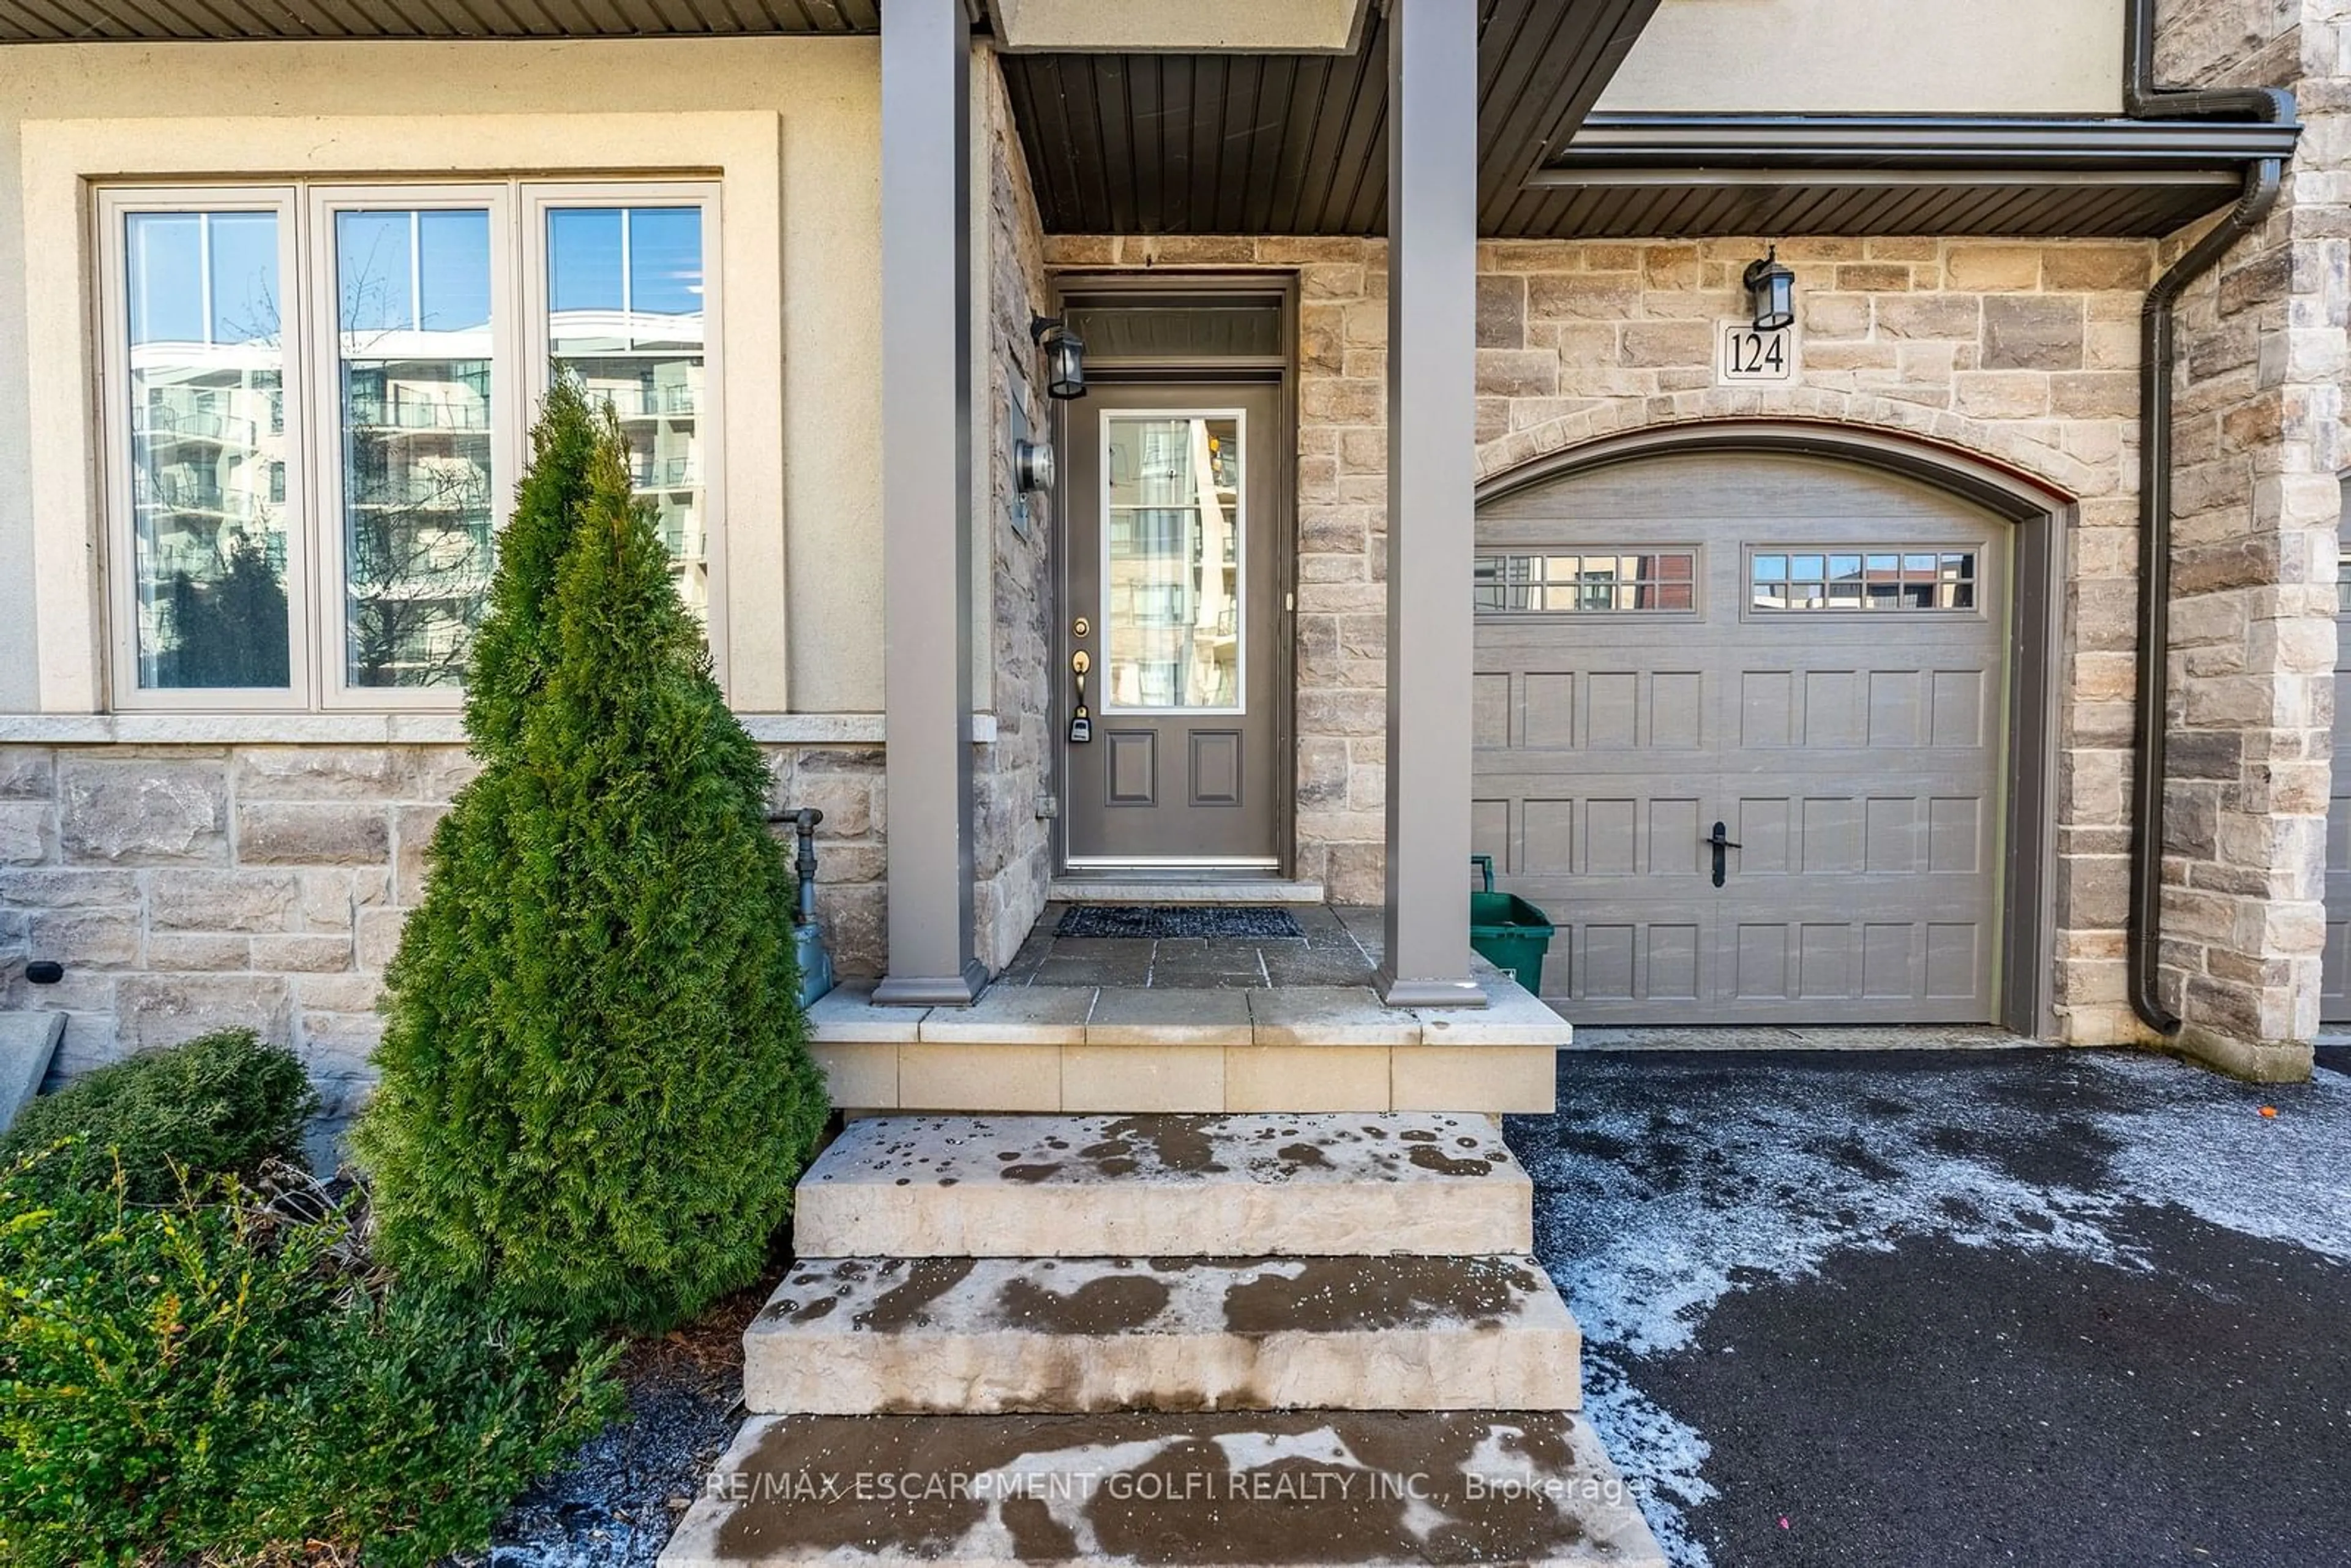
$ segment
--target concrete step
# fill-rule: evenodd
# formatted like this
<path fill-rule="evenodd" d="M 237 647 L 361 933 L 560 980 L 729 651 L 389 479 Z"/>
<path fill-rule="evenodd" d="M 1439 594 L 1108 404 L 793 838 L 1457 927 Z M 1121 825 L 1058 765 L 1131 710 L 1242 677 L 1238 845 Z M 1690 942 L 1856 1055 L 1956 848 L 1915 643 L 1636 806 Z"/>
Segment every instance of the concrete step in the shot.
<path fill-rule="evenodd" d="M 1260 1414 L 912 1416 L 756 1416 L 745 1426 L 660 1559 L 665 1568 L 798 1564 L 1055 1568 L 1100 1563 L 1254 1565 L 1489 1563 L 1662 1568 L 1664 1558 L 1590 1427 L 1572 1412 L 1300 1412 Z"/>
<path fill-rule="evenodd" d="M 800 1179 L 795 1198 L 795 1251 L 802 1257 L 1207 1257 L 1515 1254 L 1531 1251 L 1531 1187 L 1491 1119 L 1472 1114 L 1394 1113 L 1085 1116 L 890 1116 L 854 1121 Z"/>
<path fill-rule="evenodd" d="M 1068 1412 L 1332 1408 L 1405 1410 L 1579 1407 L 1579 1331 L 1551 1280 L 1530 1257 L 800 1260 L 746 1333 L 746 1402 L 752 1412 L 826 1414 Z"/>

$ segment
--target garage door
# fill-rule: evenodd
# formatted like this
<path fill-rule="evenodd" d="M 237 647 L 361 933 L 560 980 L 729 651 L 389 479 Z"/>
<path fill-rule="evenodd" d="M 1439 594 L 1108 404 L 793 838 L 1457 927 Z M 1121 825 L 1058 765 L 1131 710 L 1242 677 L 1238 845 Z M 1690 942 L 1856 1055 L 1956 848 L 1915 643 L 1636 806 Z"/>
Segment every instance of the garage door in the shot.
<path fill-rule="evenodd" d="M 1894 476 L 1795 455 L 1721 453 L 1643 459 L 1567 478 L 1479 509 L 1475 843 L 1559 924 L 1543 988 L 1576 1023 L 1985 1022 L 1994 1018 L 2009 526 L 1970 504 Z"/>
<path fill-rule="evenodd" d="M 2338 644 L 2333 739 L 2332 779 L 2325 868 L 2326 927 L 2321 1004 L 2321 1021 L 2334 1023 L 2351 1022 L 2351 682 L 2345 678 L 2351 675 L 2351 551 L 2344 551 L 2338 558 L 2337 612 Z M 2346 512 L 2351 512 L 2351 485 L 2346 485 Z"/>

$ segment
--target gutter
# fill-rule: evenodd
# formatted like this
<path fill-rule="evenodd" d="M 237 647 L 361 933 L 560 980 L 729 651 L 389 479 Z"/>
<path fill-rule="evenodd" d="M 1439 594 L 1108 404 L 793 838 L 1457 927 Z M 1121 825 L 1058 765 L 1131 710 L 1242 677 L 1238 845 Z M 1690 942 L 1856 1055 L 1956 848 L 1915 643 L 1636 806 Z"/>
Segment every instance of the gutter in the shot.
<path fill-rule="evenodd" d="M 1644 173 L 1665 168 L 1710 171 L 1765 168 L 1812 171 L 1866 168 L 1894 172 L 1952 170 L 2082 171 L 2134 178 L 2162 169 L 2222 174 L 2253 158 L 2291 152 L 2295 128 L 2241 121 L 2215 121 L 2188 127 L 2108 117 L 1665 113 L 1647 111 L 1588 116 L 1569 143 L 1535 172 L 1528 183 L 1540 187 L 1577 186 L 1606 173 Z"/>
<path fill-rule="evenodd" d="M 2176 1036 L 2183 1022 L 2157 994 L 2160 955 L 2170 610 L 2173 413 L 2177 305 L 2186 289 L 2210 270 L 2236 241 L 2262 225 L 2280 194 L 2285 158 L 2272 153 L 2246 165 L 2241 195 L 2231 212 L 2155 282 L 2143 306 L 2141 340 L 2138 615 L 2126 968 L 2131 1006 L 2139 1019 L 2162 1036 Z M 2131 120 L 2255 120 L 2276 127 L 2296 124 L 2293 95 L 2280 89 L 2161 89 L 2153 81 L 2157 0 L 2129 0 L 2125 110 Z"/>

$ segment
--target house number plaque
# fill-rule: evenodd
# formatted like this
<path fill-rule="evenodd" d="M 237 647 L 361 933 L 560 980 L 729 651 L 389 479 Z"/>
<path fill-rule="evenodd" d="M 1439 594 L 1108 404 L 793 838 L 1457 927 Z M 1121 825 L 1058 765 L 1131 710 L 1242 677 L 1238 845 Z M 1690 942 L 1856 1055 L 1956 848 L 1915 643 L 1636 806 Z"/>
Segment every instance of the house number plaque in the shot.
<path fill-rule="evenodd" d="M 1792 382 L 1797 370 L 1797 347 L 1792 328 L 1766 332 L 1756 330 L 1749 322 L 1731 320 L 1720 323 L 1718 338 L 1718 382 L 1722 384 L 1773 384 Z"/>

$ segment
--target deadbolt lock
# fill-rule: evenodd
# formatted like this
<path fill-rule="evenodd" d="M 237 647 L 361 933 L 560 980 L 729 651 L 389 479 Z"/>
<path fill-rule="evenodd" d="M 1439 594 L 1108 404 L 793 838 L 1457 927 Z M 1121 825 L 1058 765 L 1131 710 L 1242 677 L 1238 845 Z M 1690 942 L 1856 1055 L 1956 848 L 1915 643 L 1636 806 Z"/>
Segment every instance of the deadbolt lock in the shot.
<path fill-rule="evenodd" d="M 1083 639 L 1091 634 L 1092 627 L 1090 620 L 1082 615 L 1074 619 L 1071 628 L 1071 633 L 1074 638 Z"/>

